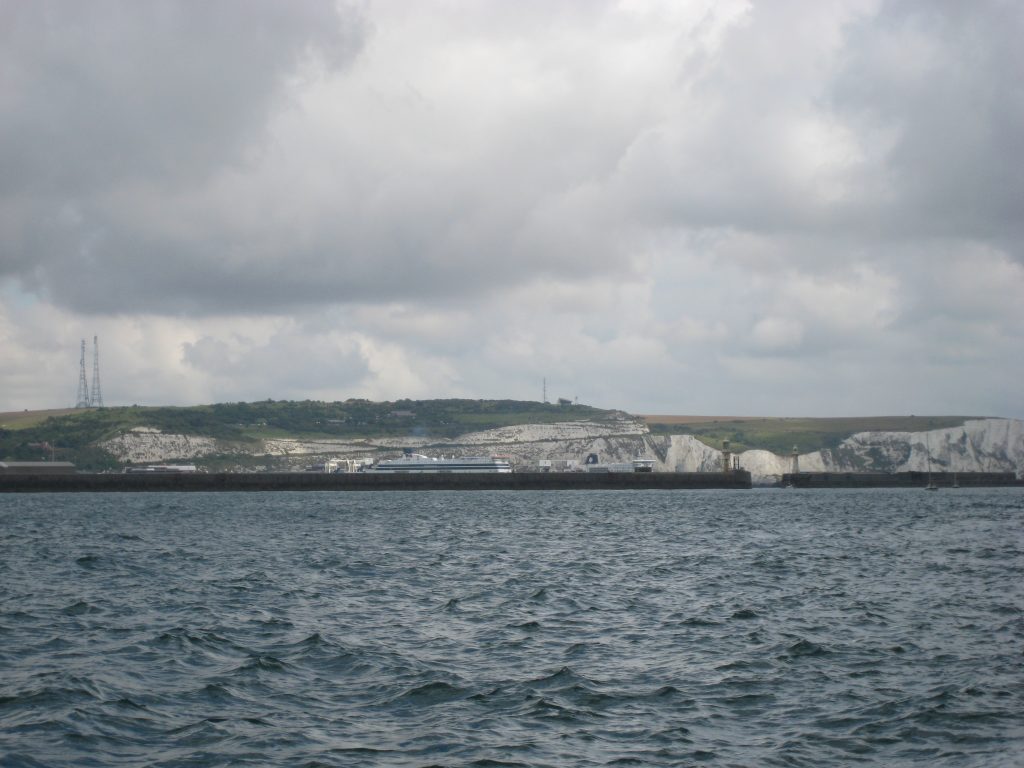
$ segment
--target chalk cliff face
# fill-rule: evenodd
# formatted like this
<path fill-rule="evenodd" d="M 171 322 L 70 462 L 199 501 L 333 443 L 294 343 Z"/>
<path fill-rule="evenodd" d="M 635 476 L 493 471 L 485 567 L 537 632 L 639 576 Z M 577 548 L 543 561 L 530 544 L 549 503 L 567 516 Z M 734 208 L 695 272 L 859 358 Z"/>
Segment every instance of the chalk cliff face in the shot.
<path fill-rule="evenodd" d="M 569 422 L 545 425 L 522 425 L 465 434 L 451 441 L 422 437 L 315 441 L 276 439 L 243 443 L 228 443 L 205 437 L 166 434 L 150 429 L 134 429 L 100 445 L 121 460 L 139 463 L 194 459 L 214 455 L 266 457 L 268 468 L 295 469 L 327 457 L 364 458 L 396 455 L 404 446 L 433 455 L 509 455 L 518 467 L 536 466 L 539 460 L 582 460 L 588 453 L 597 453 L 604 462 L 628 461 L 639 455 L 656 460 L 655 471 L 708 472 L 722 469 L 722 454 L 689 435 L 651 435 L 643 421 L 625 417 L 613 422 Z M 1020 473 L 1024 470 L 1024 422 L 1018 420 L 986 419 L 969 421 L 958 427 L 919 432 L 865 432 L 852 435 L 835 449 L 799 455 L 801 471 L 926 471 L 930 466 L 935 471 L 1010 471 Z M 751 449 L 738 455 L 740 466 L 751 472 L 755 483 L 770 484 L 791 470 L 792 456 Z"/>
<path fill-rule="evenodd" d="M 171 459 L 192 459 L 224 452 L 222 448 L 214 438 L 177 434 L 166 434 L 151 428 L 140 427 L 119 435 L 99 445 L 123 462 L 142 463 L 162 462 Z"/>
<path fill-rule="evenodd" d="M 970 420 L 962 426 L 919 433 L 893 432 L 866 432 L 853 435 L 825 459 L 838 469 L 865 469 L 877 471 L 927 471 L 930 464 L 933 471 L 1021 471 L 1024 467 L 1024 422 L 1019 420 L 997 419 Z"/>
<path fill-rule="evenodd" d="M 135 428 L 99 445 L 123 462 L 146 463 L 193 459 L 214 455 L 229 455 L 269 457 L 281 468 L 298 467 L 327 456 L 346 458 L 397 456 L 404 447 L 434 455 L 474 455 L 509 454 L 519 464 L 534 464 L 541 459 L 582 459 L 587 453 L 596 452 L 606 461 L 628 460 L 640 453 L 646 454 L 655 444 L 643 421 L 625 417 L 614 421 L 591 422 L 583 421 L 535 425 L 520 425 L 464 434 L 453 440 L 426 437 L 376 438 L 337 440 L 270 439 L 247 442 L 226 442 L 204 437 L 165 433 L 149 428 Z"/>
<path fill-rule="evenodd" d="M 1021 473 L 1024 469 L 1024 421 L 1008 419 L 981 419 L 968 421 L 962 426 L 919 432 L 885 432 L 871 431 L 854 434 L 834 449 L 799 455 L 799 470 L 812 472 L 829 471 L 847 472 L 854 471 L 897 472 L 909 471 L 1004 472 Z M 791 469 L 792 459 L 762 451 L 749 451 L 741 454 L 741 465 L 752 473 L 755 482 L 772 482 Z"/>

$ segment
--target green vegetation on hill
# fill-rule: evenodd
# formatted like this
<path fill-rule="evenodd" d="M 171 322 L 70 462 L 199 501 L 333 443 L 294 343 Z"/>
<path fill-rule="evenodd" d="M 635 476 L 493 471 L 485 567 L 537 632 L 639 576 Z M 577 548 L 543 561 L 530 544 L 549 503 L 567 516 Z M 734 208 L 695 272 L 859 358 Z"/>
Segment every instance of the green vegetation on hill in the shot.
<path fill-rule="evenodd" d="M 16 429 L 0 427 L 0 459 L 25 460 L 57 459 L 73 461 L 84 469 L 110 468 L 116 464 L 109 455 L 91 446 L 136 427 L 150 427 L 168 433 L 196 435 L 243 442 L 267 437 L 322 438 L 348 438 L 398 436 L 429 436 L 448 439 L 463 433 L 519 424 L 550 423 L 581 419 L 602 420 L 615 418 L 618 412 L 577 405 L 562 406 L 529 401 L 448 399 L 444 400 L 403 400 L 388 402 L 349 400 L 343 402 L 295 401 L 264 401 L 252 403 L 226 403 L 188 407 L 125 407 L 73 410 L 37 423 L 23 416 Z"/>
<path fill-rule="evenodd" d="M 284 433 L 299 437 L 370 437 L 414 435 L 450 438 L 469 431 L 483 430 L 518 424 L 549 423 L 581 419 L 601 420 L 613 418 L 616 412 L 584 406 L 561 406 L 528 401 L 451 399 L 435 400 L 403 400 L 391 402 L 373 402 L 359 399 L 328 403 L 310 401 L 225 404 L 210 406 L 219 422 L 237 427 L 244 436 L 255 437 Z"/>
<path fill-rule="evenodd" d="M 762 449 L 785 455 L 789 453 L 795 445 L 800 453 L 836 448 L 846 438 L 859 432 L 874 431 L 917 432 L 959 426 L 972 417 L 956 416 L 939 417 L 919 416 L 875 417 L 799 418 L 770 417 L 766 418 L 660 416 L 644 416 L 644 420 L 653 434 L 691 434 L 709 446 L 720 450 L 724 440 L 729 440 L 733 451 Z"/>

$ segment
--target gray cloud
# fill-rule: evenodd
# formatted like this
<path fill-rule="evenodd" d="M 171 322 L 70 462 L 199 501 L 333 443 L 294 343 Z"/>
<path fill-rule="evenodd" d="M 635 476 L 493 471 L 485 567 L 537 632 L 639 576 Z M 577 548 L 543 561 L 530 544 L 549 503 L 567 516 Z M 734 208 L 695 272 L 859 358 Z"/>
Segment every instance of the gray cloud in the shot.
<path fill-rule="evenodd" d="M 929 3 L 893 2 L 884 4 L 878 13 L 850 25 L 841 65 L 831 88 L 832 105 L 872 148 L 867 169 L 885 193 L 876 216 L 903 236 L 996 239 L 1015 248 L 1015 255 L 1020 259 L 1019 241 L 1024 229 L 1024 185 L 1012 159 L 1024 153 L 1024 91 L 1019 86 L 1024 57 L 1019 41 L 1024 30 L 1024 13 L 1019 5 L 995 0 L 976 3 L 939 2 Z"/>
<path fill-rule="evenodd" d="M 301 333 L 280 332 L 269 338 L 235 337 L 230 341 L 205 335 L 193 343 L 184 344 L 181 360 L 190 368 L 210 379 L 214 387 L 236 392 L 239 382 L 247 382 L 245 397 L 252 400 L 275 396 L 277 392 L 306 393 L 352 387 L 359 384 L 369 373 L 367 361 L 355 344 L 333 341 L 320 329 L 307 329 Z"/>

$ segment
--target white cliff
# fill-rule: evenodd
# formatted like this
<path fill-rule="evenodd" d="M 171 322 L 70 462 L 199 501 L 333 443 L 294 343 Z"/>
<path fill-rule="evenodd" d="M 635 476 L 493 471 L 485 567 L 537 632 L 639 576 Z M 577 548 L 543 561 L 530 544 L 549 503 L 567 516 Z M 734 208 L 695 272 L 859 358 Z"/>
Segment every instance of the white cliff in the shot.
<path fill-rule="evenodd" d="M 980 419 L 967 421 L 963 426 L 932 430 L 920 433 L 892 432 L 865 432 L 852 435 L 832 454 L 831 461 L 837 467 L 883 471 L 926 471 L 930 468 L 936 471 L 1010 471 L 1019 472 L 1024 466 L 1024 421 L 1008 419 Z"/>
<path fill-rule="evenodd" d="M 580 458 L 591 452 L 598 452 L 604 460 L 627 460 L 647 451 L 653 440 L 645 424 L 639 420 L 626 417 L 612 421 L 590 422 L 582 421 L 542 424 L 518 425 L 464 434 L 455 439 L 420 437 L 309 440 L 278 438 L 240 442 L 226 442 L 204 437 L 164 433 L 151 428 L 134 428 L 99 445 L 123 462 L 148 463 L 199 458 L 218 454 L 286 458 L 301 463 L 325 456 L 356 458 L 397 452 L 404 448 L 427 451 L 433 454 L 509 454 L 520 464 L 534 464 L 541 459 Z"/>
<path fill-rule="evenodd" d="M 780 481 L 783 474 L 791 472 L 792 466 L 792 455 L 781 455 L 765 450 L 748 450 L 740 454 L 739 462 L 741 467 L 751 472 L 752 480 L 755 484 L 770 484 Z M 826 471 L 826 467 L 819 451 L 809 454 L 799 455 L 799 471 L 812 472 Z"/>
<path fill-rule="evenodd" d="M 842 442 L 837 448 L 799 455 L 800 471 L 815 472 L 831 471 L 842 472 L 872 471 L 879 472 L 933 471 L 978 472 L 1013 472 L 1019 475 L 1024 471 L 1024 421 L 1012 419 L 980 419 L 967 421 L 961 426 L 918 432 L 891 432 L 871 431 L 854 434 Z M 779 480 L 782 474 L 790 471 L 792 456 L 780 456 L 764 451 L 748 451 L 741 454 L 740 464 L 751 472 L 755 483 L 770 483 Z"/>
<path fill-rule="evenodd" d="M 665 459 L 656 465 L 656 469 L 661 471 L 701 472 L 721 471 L 723 461 L 721 452 L 701 442 L 691 435 L 672 435 L 667 437 L 654 437 L 655 445 L 667 439 L 666 454 Z"/>
<path fill-rule="evenodd" d="M 178 434 L 165 434 L 153 428 L 139 427 L 121 434 L 99 445 L 121 461 L 136 463 L 150 463 L 164 461 L 170 459 L 193 459 L 223 452 L 224 448 L 215 438 Z"/>
<path fill-rule="evenodd" d="M 543 460 L 582 460 L 588 453 L 596 453 L 606 462 L 628 461 L 638 455 L 655 459 L 655 471 L 710 472 L 722 469 L 722 453 L 689 435 L 652 435 L 641 420 L 626 417 L 610 422 L 577 421 L 554 424 L 519 425 L 468 433 L 453 439 L 419 437 L 322 440 L 279 439 L 227 442 L 205 437 L 164 433 L 148 428 L 135 428 L 99 445 L 124 462 L 143 463 L 189 460 L 216 455 L 230 456 L 269 457 L 275 466 L 297 468 L 327 457 L 358 458 L 393 455 L 406 446 L 433 455 L 509 455 L 517 467 L 528 468 Z M 1007 419 L 968 420 L 963 426 L 920 432 L 860 432 L 846 439 L 836 448 L 799 455 L 800 471 L 926 471 L 931 463 L 932 470 L 1024 472 L 1024 421 Z M 749 450 L 739 454 L 739 466 L 751 472 L 755 484 L 772 484 L 792 468 L 792 457 L 763 450 Z"/>

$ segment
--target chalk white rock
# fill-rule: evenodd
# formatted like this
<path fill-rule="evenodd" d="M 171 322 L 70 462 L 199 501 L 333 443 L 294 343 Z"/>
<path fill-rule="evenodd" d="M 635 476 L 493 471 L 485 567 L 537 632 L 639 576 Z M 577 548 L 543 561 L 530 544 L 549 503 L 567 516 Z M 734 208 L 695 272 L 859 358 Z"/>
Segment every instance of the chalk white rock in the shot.
<path fill-rule="evenodd" d="M 829 471 L 842 472 L 871 471 L 882 472 L 926 471 L 987 472 L 1014 472 L 1019 475 L 1024 469 L 1024 421 L 1012 419 L 980 419 L 968 421 L 962 426 L 915 432 L 868 431 L 855 434 L 843 441 L 837 448 L 799 455 L 800 471 L 817 472 Z M 781 456 L 765 451 L 745 451 L 740 456 L 741 466 L 751 472 L 753 481 L 758 484 L 777 482 L 791 467 L 791 456 Z"/>
<path fill-rule="evenodd" d="M 221 452 L 216 440 L 212 438 L 179 434 L 165 434 L 156 429 L 142 427 L 131 430 L 101 443 L 100 447 L 106 450 L 123 462 L 142 463 L 162 462 L 171 459 L 192 459 Z"/>

